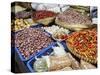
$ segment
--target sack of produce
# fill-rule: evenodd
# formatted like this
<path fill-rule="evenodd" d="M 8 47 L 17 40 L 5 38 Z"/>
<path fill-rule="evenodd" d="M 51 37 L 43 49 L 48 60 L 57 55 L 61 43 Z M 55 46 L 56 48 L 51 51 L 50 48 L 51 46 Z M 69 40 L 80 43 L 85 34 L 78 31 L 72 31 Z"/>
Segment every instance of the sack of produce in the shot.
<path fill-rule="evenodd" d="M 81 69 L 96 69 L 96 67 L 90 63 L 87 62 L 83 60 L 81 60 L 81 64 L 80 65 Z"/>
<path fill-rule="evenodd" d="M 70 60 L 71 58 L 71 68 L 75 70 L 80 69 L 80 67 L 79 62 L 70 54 L 72 53 L 66 53 L 66 54 L 69 58 Z"/>
<path fill-rule="evenodd" d="M 34 63 L 33 67 L 35 71 L 39 72 L 43 72 L 48 71 L 48 68 L 46 60 L 42 58 L 38 58 Z"/>
<path fill-rule="evenodd" d="M 50 58 L 50 65 L 48 69 L 49 71 L 53 71 L 63 69 L 65 67 L 69 67 L 71 64 L 71 62 L 69 58 L 65 55 L 66 56 L 50 56 L 49 60 Z"/>
<path fill-rule="evenodd" d="M 70 67 L 71 63 L 70 59 L 66 56 L 44 56 L 41 58 L 37 58 L 37 59 L 33 65 L 33 67 L 35 70 L 35 71 L 39 72 L 50 71 L 54 71 L 63 69 L 63 71 L 65 67 Z"/>

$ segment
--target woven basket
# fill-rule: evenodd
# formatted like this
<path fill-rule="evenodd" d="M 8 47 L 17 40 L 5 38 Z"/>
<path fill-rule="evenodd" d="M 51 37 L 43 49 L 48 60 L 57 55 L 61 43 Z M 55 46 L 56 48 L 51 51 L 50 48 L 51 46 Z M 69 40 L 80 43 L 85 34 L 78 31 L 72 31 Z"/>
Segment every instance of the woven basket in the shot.
<path fill-rule="evenodd" d="M 97 59 L 93 59 L 87 58 L 83 56 L 79 55 L 81 54 L 76 53 L 76 52 L 72 46 L 68 43 L 66 43 L 67 47 L 68 47 L 69 51 L 77 57 L 84 60 L 93 64 L 96 64 L 97 63 Z"/>
<path fill-rule="evenodd" d="M 91 25 L 79 24 L 69 24 L 66 22 L 64 22 L 60 21 L 57 17 L 55 21 L 56 24 L 65 28 L 66 28 L 77 31 L 81 30 L 85 28 L 89 28 L 90 26 Z"/>
<path fill-rule="evenodd" d="M 50 18 L 41 19 L 36 21 L 36 22 L 41 23 L 45 25 L 47 25 L 52 22 L 53 22 L 53 21 L 55 17 L 48 17 Z"/>

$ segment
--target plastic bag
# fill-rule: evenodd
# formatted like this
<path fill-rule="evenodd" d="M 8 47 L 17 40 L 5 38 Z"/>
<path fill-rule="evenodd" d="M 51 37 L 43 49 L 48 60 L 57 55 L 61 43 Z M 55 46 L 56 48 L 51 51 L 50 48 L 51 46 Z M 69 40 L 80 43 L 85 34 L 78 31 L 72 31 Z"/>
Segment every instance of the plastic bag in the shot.
<path fill-rule="evenodd" d="M 50 67 L 48 69 L 49 71 L 53 71 L 63 69 L 64 67 L 68 67 L 72 64 L 71 63 L 70 59 L 66 56 L 51 56 L 49 57 L 50 61 Z"/>

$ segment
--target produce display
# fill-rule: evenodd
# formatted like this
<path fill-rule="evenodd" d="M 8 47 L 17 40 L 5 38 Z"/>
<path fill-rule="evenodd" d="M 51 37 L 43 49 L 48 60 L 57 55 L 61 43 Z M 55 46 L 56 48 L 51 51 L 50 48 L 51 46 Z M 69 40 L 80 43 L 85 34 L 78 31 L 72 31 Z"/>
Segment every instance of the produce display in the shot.
<path fill-rule="evenodd" d="M 44 58 L 40 58 L 35 62 L 34 67 L 36 72 L 37 71 L 37 72 L 43 72 L 43 71 L 56 71 L 56 70 L 59 70 L 69 66 L 71 65 L 71 63 L 68 57 L 65 56 L 50 56 L 50 57 L 48 57 L 48 59 L 43 60 Z M 46 60 L 49 60 L 49 61 Z M 38 65 L 36 66 L 36 65 Z M 50 61 L 50 62 L 49 61 Z M 41 62 L 41 63 L 40 63 Z"/>
<path fill-rule="evenodd" d="M 62 70 L 60 69 L 65 70 L 64 68 L 72 66 L 71 65 L 71 61 L 67 55 L 63 45 L 61 43 L 57 42 L 57 45 L 59 46 L 54 46 L 52 47 L 53 51 L 53 55 L 52 52 L 49 56 L 48 54 L 44 56 L 43 56 L 40 58 L 36 58 L 36 60 L 33 64 L 33 67 L 36 72 L 42 72 L 47 71 L 51 71 Z"/>
<path fill-rule="evenodd" d="M 57 22 L 55 23 L 66 28 L 74 30 L 80 30 L 84 28 L 89 28 L 87 27 L 91 26 L 91 19 L 86 15 L 81 14 L 73 9 L 72 8 L 68 9 L 62 13 L 57 16 L 55 21 Z"/>
<path fill-rule="evenodd" d="M 46 55 L 48 56 L 44 56 L 41 58 L 37 58 L 35 62 L 33 64 L 33 68 L 36 72 L 40 72 L 51 71 L 58 71 L 56 70 L 61 71 L 59 70 L 63 71 L 70 70 L 75 70 L 83 68 L 84 67 L 79 66 L 81 65 L 77 60 L 73 58 L 73 57 L 70 53 L 66 53 L 66 55 L 62 55 L 56 56 L 57 55 L 50 56 Z M 85 64 L 82 64 L 83 65 L 81 66 L 85 66 Z"/>
<path fill-rule="evenodd" d="M 66 43 L 70 51 L 74 54 L 82 59 L 83 59 L 92 63 L 96 63 L 97 61 L 97 30 L 95 29 L 91 29 L 89 30 L 85 30 L 78 32 L 74 32 L 70 35 L 69 36 Z"/>
<path fill-rule="evenodd" d="M 53 35 L 51 36 L 55 39 L 61 40 L 65 40 L 67 37 L 70 31 L 69 30 L 62 27 L 56 26 L 57 25 L 53 25 L 49 27 L 41 27 L 51 34 Z"/>
<path fill-rule="evenodd" d="M 35 20 L 45 19 L 44 18 L 52 17 L 56 15 L 55 13 L 50 11 L 40 10 L 41 11 L 36 11 L 34 15 L 33 13 L 33 17 L 35 18 Z"/>
<path fill-rule="evenodd" d="M 36 28 L 27 28 L 19 32 L 17 32 L 17 34 L 15 36 L 15 46 L 18 47 L 21 53 L 24 57 L 25 59 L 29 58 L 29 56 L 35 53 L 40 51 L 41 49 L 45 48 L 53 42 L 53 41 L 46 32 L 45 33 L 42 29 Z"/>
<path fill-rule="evenodd" d="M 32 16 L 34 18 L 32 19 L 39 23 L 41 23 L 45 25 L 47 25 L 53 21 L 56 15 L 57 14 L 51 11 L 41 10 L 34 12 Z"/>
<path fill-rule="evenodd" d="M 60 70 L 58 71 L 62 70 L 61 71 L 71 70 L 84 69 L 88 69 L 93 68 L 91 69 L 97 68 L 95 66 L 85 61 L 81 60 L 80 61 L 81 63 L 78 62 L 71 54 L 72 53 L 67 52 L 69 53 L 66 53 L 63 46 L 59 43 L 56 43 L 59 45 L 54 47 L 53 48 L 54 53 L 55 54 L 51 55 L 47 56 L 49 55 L 43 56 L 40 58 L 36 58 L 36 60 L 33 64 L 33 69 L 37 72 L 52 71 Z M 87 65 L 88 64 L 90 65 Z"/>
<path fill-rule="evenodd" d="M 62 4 L 50 4 L 25 2 L 25 4 L 22 2 L 15 2 L 16 4 L 12 6 L 11 17 L 11 40 L 12 54 L 12 58 L 15 57 L 15 62 L 17 65 L 16 69 L 15 70 L 19 72 L 40 72 L 59 71 L 77 70 L 82 69 L 96 69 L 98 64 L 97 55 L 98 50 L 97 49 L 98 44 L 97 43 L 98 38 L 97 37 L 98 30 L 97 29 L 98 26 L 97 25 L 93 20 L 94 17 L 92 17 L 93 14 L 94 12 L 95 13 L 95 17 L 97 20 L 97 11 L 94 11 L 93 10 L 93 6 L 91 10 L 91 6 L 78 6 Z M 14 8 L 16 9 L 14 12 Z"/>
<path fill-rule="evenodd" d="M 16 20 L 12 22 L 12 27 L 11 25 L 12 31 L 16 32 L 25 28 L 27 28 L 36 23 L 32 22 L 34 21 L 30 19 L 16 19 Z"/>

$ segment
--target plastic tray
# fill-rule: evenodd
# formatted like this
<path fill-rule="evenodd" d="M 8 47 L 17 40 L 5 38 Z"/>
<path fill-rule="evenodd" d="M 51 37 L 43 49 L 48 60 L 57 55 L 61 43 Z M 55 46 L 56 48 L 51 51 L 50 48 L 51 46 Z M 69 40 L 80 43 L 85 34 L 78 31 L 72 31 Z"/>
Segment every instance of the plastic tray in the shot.
<path fill-rule="evenodd" d="M 30 72 L 35 72 L 34 67 L 33 69 L 33 65 L 36 60 L 37 59 L 33 58 L 27 62 L 27 66 Z M 50 55 L 53 51 L 52 47 L 50 47 L 42 53 L 37 55 L 36 57 L 39 58 L 46 55 Z M 66 52 L 68 52 L 68 48 L 66 47 L 66 43 L 64 42 L 60 42 L 64 47 Z M 56 42 L 54 46 L 57 46 L 57 44 Z"/>
<path fill-rule="evenodd" d="M 22 56 L 20 51 L 19 51 L 18 47 L 15 47 L 15 51 L 17 52 L 19 56 L 22 61 L 26 61 L 32 58 L 33 56 L 33 58 L 37 55 L 42 53 L 50 47 L 54 45 L 55 41 L 52 37 L 50 37 L 54 40 L 50 45 L 49 44 L 47 48 L 44 48 L 38 52 L 33 54 L 34 55 L 32 55 L 27 59 L 26 59 Z M 31 26 L 31 28 L 35 28 L 42 27 L 42 25 L 40 23 L 39 25 L 33 26 Z M 47 34 L 51 36 L 48 32 L 45 31 Z M 20 32 L 19 30 L 18 32 Z M 17 33 L 17 32 L 16 31 L 16 33 Z"/>

